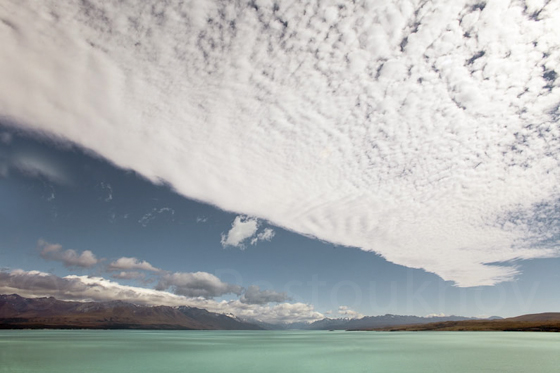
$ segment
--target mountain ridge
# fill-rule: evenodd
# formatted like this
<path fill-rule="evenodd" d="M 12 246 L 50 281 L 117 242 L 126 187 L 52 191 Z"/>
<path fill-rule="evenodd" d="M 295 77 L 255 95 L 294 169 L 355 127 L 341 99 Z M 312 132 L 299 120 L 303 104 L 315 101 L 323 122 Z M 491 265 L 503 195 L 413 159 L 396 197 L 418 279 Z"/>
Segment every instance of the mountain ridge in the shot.
<path fill-rule="evenodd" d="M 361 318 L 354 319 L 348 318 L 325 318 L 308 324 L 299 322 L 284 324 L 273 324 L 265 323 L 254 320 L 247 320 L 258 325 L 265 329 L 298 330 L 343 330 L 369 328 L 376 328 L 403 325 L 428 323 L 436 321 L 453 321 L 474 320 L 477 318 L 472 318 L 460 316 L 435 316 L 426 317 L 407 315 L 397 315 L 388 314 L 376 316 L 365 316 Z"/>
<path fill-rule="evenodd" d="M 547 313 L 530 314 L 502 319 L 470 320 L 437 322 L 424 324 L 414 324 L 395 326 L 390 326 L 378 328 L 356 329 L 353 330 L 394 331 L 528 331 L 551 332 L 560 332 L 560 313 L 547 312 Z"/>
<path fill-rule="evenodd" d="M 40 328 L 63 329 L 165 329 L 192 330 L 259 330 L 261 327 L 230 316 L 211 312 L 204 309 L 185 306 L 174 307 L 164 306 L 142 306 L 122 301 L 90 302 L 62 301 L 52 297 L 40 298 L 25 298 L 15 294 L 0 295 L 0 329 L 27 329 Z"/>
<path fill-rule="evenodd" d="M 28 329 L 39 328 L 62 329 L 154 329 L 177 330 L 345 330 L 409 331 L 448 330 L 515 330 L 560 331 L 560 313 L 547 313 L 523 315 L 504 319 L 496 316 L 485 319 L 472 318 L 460 316 L 430 316 L 424 317 L 408 315 L 392 315 L 366 316 L 358 319 L 340 318 L 326 318 L 310 323 L 303 322 L 283 323 L 270 323 L 249 319 L 240 319 L 234 316 L 216 313 L 203 309 L 185 306 L 172 307 L 168 306 L 144 306 L 118 300 L 99 302 L 84 302 L 59 300 L 53 297 L 35 298 L 25 298 L 16 294 L 0 295 L 0 329 Z"/>

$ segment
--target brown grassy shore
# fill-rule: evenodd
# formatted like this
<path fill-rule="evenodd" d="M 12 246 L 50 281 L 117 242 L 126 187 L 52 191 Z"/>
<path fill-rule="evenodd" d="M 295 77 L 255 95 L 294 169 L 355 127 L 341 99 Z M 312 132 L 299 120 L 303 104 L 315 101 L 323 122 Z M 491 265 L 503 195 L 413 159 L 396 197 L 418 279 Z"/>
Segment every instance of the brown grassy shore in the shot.
<path fill-rule="evenodd" d="M 525 331 L 548 332 L 560 332 L 560 313 L 542 313 L 540 314 L 532 314 L 497 320 L 477 320 L 440 322 L 425 324 L 404 325 L 392 327 L 387 327 L 372 329 L 355 329 L 358 330 L 381 331 Z"/>

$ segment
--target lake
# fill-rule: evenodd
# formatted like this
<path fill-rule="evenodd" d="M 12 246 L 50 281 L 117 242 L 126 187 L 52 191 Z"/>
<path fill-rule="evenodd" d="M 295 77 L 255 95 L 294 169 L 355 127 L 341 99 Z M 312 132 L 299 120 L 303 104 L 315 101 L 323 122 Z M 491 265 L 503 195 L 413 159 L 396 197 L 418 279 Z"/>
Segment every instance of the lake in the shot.
<path fill-rule="evenodd" d="M 0 373 L 35 372 L 77 373 L 100 372 L 106 373 L 141 372 L 231 372 L 323 372 L 454 372 L 505 372 L 510 373 L 545 372 L 558 373 L 560 369 L 560 333 L 484 332 L 411 332 L 277 331 L 150 331 L 58 330 L 0 330 Z"/>

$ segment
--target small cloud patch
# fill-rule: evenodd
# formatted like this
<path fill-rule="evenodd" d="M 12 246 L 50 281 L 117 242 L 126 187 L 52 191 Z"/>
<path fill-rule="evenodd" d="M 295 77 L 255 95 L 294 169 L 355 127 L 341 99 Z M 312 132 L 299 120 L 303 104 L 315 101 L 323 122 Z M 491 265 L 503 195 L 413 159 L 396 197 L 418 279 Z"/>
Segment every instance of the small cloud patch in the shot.
<path fill-rule="evenodd" d="M 237 247 L 241 249 L 245 249 L 245 244 L 248 240 L 251 245 L 255 245 L 260 241 L 269 241 L 274 237 L 275 233 L 273 229 L 267 228 L 258 233 L 259 223 L 257 219 L 244 216 L 237 216 L 234 221 L 230 230 L 226 234 L 222 232 L 221 239 L 221 243 L 223 247 L 232 246 Z"/>

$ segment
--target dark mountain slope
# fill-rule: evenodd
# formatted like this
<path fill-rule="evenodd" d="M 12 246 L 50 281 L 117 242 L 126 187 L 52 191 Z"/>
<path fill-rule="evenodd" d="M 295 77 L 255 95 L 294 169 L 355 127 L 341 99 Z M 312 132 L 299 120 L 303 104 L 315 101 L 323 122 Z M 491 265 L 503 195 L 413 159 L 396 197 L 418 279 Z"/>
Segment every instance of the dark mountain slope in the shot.
<path fill-rule="evenodd" d="M 141 306 L 121 301 L 99 302 L 81 302 L 61 301 L 51 297 L 47 298 L 24 298 L 12 293 L 12 295 L 0 295 L 0 329 L 29 328 L 77 328 L 100 329 L 198 329 L 221 330 L 256 330 L 262 328 L 229 316 L 210 312 L 206 310 L 191 307 Z"/>

